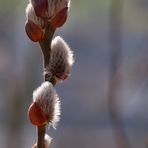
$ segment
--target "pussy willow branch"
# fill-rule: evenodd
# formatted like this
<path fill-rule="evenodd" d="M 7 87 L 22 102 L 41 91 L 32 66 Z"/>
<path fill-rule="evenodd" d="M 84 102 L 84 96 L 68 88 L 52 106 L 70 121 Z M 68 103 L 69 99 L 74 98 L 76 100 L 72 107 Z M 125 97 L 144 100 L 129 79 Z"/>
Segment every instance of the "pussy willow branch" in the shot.
<path fill-rule="evenodd" d="M 46 27 L 45 34 L 45 36 L 43 40 L 39 42 L 42 52 L 43 56 L 43 60 L 44 66 L 43 64 L 44 68 L 44 72 L 48 69 L 50 57 L 51 47 L 51 43 L 55 30 L 50 24 Z M 38 138 L 37 141 L 37 148 L 44 148 L 44 140 L 46 129 L 46 125 L 42 125 L 44 126 L 38 126 L 37 129 Z M 45 73 L 44 76 L 44 81 L 49 81 L 54 85 L 56 84 L 56 80 L 52 79 L 49 79 L 48 73 Z"/>

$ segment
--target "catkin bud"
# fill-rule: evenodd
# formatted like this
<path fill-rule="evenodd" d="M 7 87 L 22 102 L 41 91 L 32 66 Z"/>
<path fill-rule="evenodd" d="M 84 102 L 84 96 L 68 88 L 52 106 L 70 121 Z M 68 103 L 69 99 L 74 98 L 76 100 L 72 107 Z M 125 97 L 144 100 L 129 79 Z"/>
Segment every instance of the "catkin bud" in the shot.
<path fill-rule="evenodd" d="M 54 127 L 59 120 L 60 110 L 60 103 L 59 98 L 53 86 L 50 82 L 45 82 L 33 92 L 33 102 L 29 108 L 28 112 L 29 118 L 32 124 L 39 126 L 41 126 L 48 123 L 53 125 Z"/>
<path fill-rule="evenodd" d="M 42 40 L 44 37 L 45 30 L 44 27 L 44 21 L 40 18 L 36 16 L 34 9 L 31 4 L 32 3 L 29 3 L 26 9 L 26 17 L 27 19 L 25 25 L 25 29 L 28 36 L 32 41 L 36 42 Z"/>
<path fill-rule="evenodd" d="M 46 133 L 44 141 L 44 148 L 48 148 L 52 140 L 52 138 L 48 135 Z M 35 144 L 31 147 L 33 148 L 37 148 L 37 144 Z"/>
<path fill-rule="evenodd" d="M 48 0 L 48 5 L 49 3 L 48 8 L 48 14 L 50 18 L 51 16 L 51 21 L 50 21 L 52 26 L 55 28 L 60 27 L 66 22 L 68 14 L 68 9 L 70 6 L 70 0 L 60 0 L 62 1 L 58 0 L 53 1 L 55 0 Z"/>
<path fill-rule="evenodd" d="M 48 18 L 50 18 L 54 16 L 64 8 L 66 8 L 70 6 L 70 0 L 47 0 L 48 2 L 48 11 L 47 15 L 48 13 Z"/>
<path fill-rule="evenodd" d="M 70 0 L 30 0 L 31 4 L 32 4 L 36 14 L 38 17 L 46 19 L 44 18 L 46 18 L 50 20 L 52 17 L 57 16 L 55 15 L 61 11 L 61 10 L 65 8 L 69 8 L 70 6 Z"/>
<path fill-rule="evenodd" d="M 29 3 L 26 8 L 26 16 L 27 20 L 31 20 L 33 22 L 37 25 L 41 27 L 42 28 L 44 28 L 44 22 L 41 18 L 37 16 L 34 10 L 34 8 L 31 3 Z"/>
<path fill-rule="evenodd" d="M 45 148 L 49 148 L 48 147 L 50 144 L 52 140 L 52 138 L 48 135 L 46 133 L 44 143 L 45 144 Z"/>
<path fill-rule="evenodd" d="M 68 7 L 66 7 L 64 8 L 57 13 L 53 18 L 52 16 L 51 23 L 54 28 L 60 27 L 66 22 L 68 13 Z"/>
<path fill-rule="evenodd" d="M 32 6 L 33 4 L 34 10 L 35 12 L 38 17 L 45 18 L 46 16 L 47 11 L 48 7 L 48 3 L 47 0 L 31 0 Z"/>
<path fill-rule="evenodd" d="M 32 41 L 37 42 L 43 39 L 44 37 L 44 33 L 43 29 L 30 20 L 27 20 L 25 23 L 25 29 L 28 36 Z"/>
<path fill-rule="evenodd" d="M 49 75 L 50 77 L 54 77 L 61 80 L 65 80 L 68 76 L 70 72 L 72 66 L 74 62 L 73 55 L 73 53 L 65 41 L 59 36 L 58 36 L 54 38 L 51 45 L 51 54 L 49 66 Z"/>

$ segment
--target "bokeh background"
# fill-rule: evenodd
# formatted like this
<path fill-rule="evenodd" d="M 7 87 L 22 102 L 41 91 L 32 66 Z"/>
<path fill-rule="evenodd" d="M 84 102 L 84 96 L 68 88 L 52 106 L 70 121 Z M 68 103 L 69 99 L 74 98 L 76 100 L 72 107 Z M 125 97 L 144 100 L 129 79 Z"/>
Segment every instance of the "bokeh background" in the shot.
<path fill-rule="evenodd" d="M 143 148 L 148 148 L 148 0 L 72 0 L 71 7 L 68 20 L 64 26 L 56 31 L 55 36 L 59 35 L 63 37 L 74 51 L 75 57 L 75 63 L 72 70 L 69 79 L 56 85 L 57 91 L 61 99 L 62 105 L 62 114 L 60 123 L 56 130 L 51 129 L 47 131 L 53 138 L 50 148 Z M 32 91 L 40 85 L 43 81 L 42 72 L 42 56 L 38 44 L 30 41 L 27 36 L 24 29 L 25 15 L 25 10 L 28 0 L 13 0 L 9 1 L 1 0 L 0 3 L 0 148 L 30 148 L 36 142 L 36 129 L 29 121 L 27 115 L 27 110 L 31 102 L 32 96 Z"/>

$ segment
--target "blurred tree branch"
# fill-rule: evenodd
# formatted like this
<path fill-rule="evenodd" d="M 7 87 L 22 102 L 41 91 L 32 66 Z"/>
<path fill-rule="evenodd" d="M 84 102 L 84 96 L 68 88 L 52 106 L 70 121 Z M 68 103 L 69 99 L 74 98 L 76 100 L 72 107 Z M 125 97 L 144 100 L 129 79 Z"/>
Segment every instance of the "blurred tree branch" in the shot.
<path fill-rule="evenodd" d="M 122 55 L 122 19 L 123 5 L 123 1 L 121 0 L 111 0 L 110 9 L 110 33 L 109 37 L 110 41 L 110 77 L 109 82 L 108 101 L 108 105 L 111 122 L 113 127 L 116 140 L 117 147 L 120 148 L 130 148 L 130 144 L 127 136 L 124 130 L 123 124 L 122 121 L 121 116 L 120 116 L 116 106 L 117 98 L 117 91 L 119 90 L 122 80 L 122 75 L 120 69 L 119 70 L 120 67 Z"/>

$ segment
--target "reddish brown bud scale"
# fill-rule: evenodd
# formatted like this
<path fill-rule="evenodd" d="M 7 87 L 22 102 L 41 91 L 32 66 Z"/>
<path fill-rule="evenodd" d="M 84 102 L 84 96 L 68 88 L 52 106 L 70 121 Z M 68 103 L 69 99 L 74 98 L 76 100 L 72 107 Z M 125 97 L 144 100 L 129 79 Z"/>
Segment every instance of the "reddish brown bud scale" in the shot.
<path fill-rule="evenodd" d="M 34 10 L 37 16 L 43 18 L 47 17 L 46 16 L 46 13 L 48 8 L 48 4 L 47 0 L 31 0 L 32 4 L 34 8 Z"/>
<path fill-rule="evenodd" d="M 45 115 L 45 114 L 36 102 L 33 102 L 30 106 L 28 110 L 28 115 L 30 120 L 32 124 L 37 126 L 41 126 L 45 124 L 49 121 L 49 117 Z"/>
<path fill-rule="evenodd" d="M 41 27 L 37 25 L 33 22 L 31 20 L 27 20 L 25 24 L 25 29 L 28 36 L 32 41 L 37 42 L 43 39 L 44 37 L 44 31 Z"/>
<path fill-rule="evenodd" d="M 51 20 L 51 23 L 54 28 L 60 27 L 66 22 L 68 14 L 68 7 L 66 7 L 64 8 L 57 13 Z"/>

